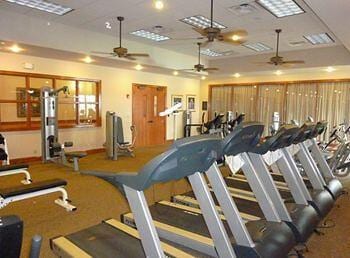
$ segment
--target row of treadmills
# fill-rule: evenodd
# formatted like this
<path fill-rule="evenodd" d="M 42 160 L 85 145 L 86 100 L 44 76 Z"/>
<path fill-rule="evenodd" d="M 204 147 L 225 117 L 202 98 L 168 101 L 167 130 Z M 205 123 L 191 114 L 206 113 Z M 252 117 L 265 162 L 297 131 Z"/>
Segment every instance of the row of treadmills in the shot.
<path fill-rule="evenodd" d="M 51 248 L 58 257 L 222 257 L 264 257 L 269 258 L 286 257 L 292 253 L 297 245 L 304 244 L 331 210 L 336 200 L 342 193 L 342 185 L 332 174 L 316 143 L 316 137 L 324 132 L 327 124 L 323 122 L 307 123 L 300 127 L 292 125 L 285 125 L 273 136 L 262 139 L 264 127 L 261 123 L 244 123 L 234 128 L 232 132 L 223 139 L 209 134 L 176 140 L 169 149 L 146 164 L 140 171 L 133 173 L 120 172 L 116 173 L 94 171 L 84 172 L 104 179 L 115 186 L 126 196 L 132 212 L 122 216 L 122 223 L 114 219 L 105 220 L 100 224 L 66 236 L 51 239 Z M 187 177 L 192 188 L 191 192 L 173 197 L 172 201 L 161 201 L 149 207 L 146 202 L 144 191 L 155 183 L 181 179 Z M 216 161 L 224 156 L 232 158 L 234 173 L 224 178 Z M 303 166 L 305 175 L 300 173 L 296 160 Z M 275 166 L 274 173 L 269 170 Z"/>

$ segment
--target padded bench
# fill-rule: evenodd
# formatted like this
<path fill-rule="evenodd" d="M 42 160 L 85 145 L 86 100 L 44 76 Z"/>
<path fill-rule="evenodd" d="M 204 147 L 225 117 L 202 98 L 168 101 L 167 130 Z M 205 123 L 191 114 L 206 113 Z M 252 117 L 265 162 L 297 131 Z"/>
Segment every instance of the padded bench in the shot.
<path fill-rule="evenodd" d="M 68 160 L 73 162 L 73 165 L 74 171 L 79 171 L 79 159 L 83 158 L 87 156 L 87 154 L 88 153 L 79 151 L 77 152 L 66 152 L 65 155 Z"/>
<path fill-rule="evenodd" d="M 63 207 L 68 211 L 72 211 L 76 210 L 76 207 L 70 204 L 66 190 L 64 188 L 67 184 L 66 180 L 58 179 L 53 179 L 49 180 L 45 180 L 40 182 L 36 182 L 29 185 L 23 185 L 14 187 L 4 188 L 0 188 L 0 209 L 12 202 L 17 201 L 48 194 L 56 192 L 59 192 L 63 195 L 59 199 L 55 200 L 55 203 Z"/>
<path fill-rule="evenodd" d="M 32 180 L 29 172 L 28 171 L 29 165 L 25 164 L 20 164 L 16 165 L 8 165 L 0 166 L 0 176 L 4 176 L 17 174 L 21 174 L 21 173 L 25 174 L 25 176 L 24 180 L 20 181 L 24 184 L 27 185 L 32 183 Z"/>

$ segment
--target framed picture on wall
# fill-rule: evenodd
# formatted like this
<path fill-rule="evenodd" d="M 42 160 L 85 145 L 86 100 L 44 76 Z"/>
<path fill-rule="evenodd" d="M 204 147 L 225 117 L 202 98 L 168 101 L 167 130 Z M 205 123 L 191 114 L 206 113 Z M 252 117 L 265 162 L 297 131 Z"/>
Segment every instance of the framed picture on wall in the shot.
<path fill-rule="evenodd" d="M 171 106 L 173 106 L 179 103 L 182 103 L 182 108 L 179 110 L 183 110 L 184 105 L 183 100 L 184 96 L 183 98 L 183 95 L 171 95 Z"/>
<path fill-rule="evenodd" d="M 196 111 L 196 107 L 197 103 L 195 102 L 197 102 L 196 97 L 195 95 L 186 95 L 186 106 L 187 110 L 192 111 Z"/>

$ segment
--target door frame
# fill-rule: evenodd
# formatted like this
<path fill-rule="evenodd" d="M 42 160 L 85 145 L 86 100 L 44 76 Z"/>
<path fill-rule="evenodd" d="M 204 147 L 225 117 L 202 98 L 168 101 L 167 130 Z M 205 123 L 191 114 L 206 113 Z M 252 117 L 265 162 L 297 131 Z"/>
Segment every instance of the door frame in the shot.
<path fill-rule="evenodd" d="M 167 86 L 163 86 L 147 84 L 139 83 L 132 83 L 132 94 L 134 88 L 140 86 L 144 87 L 159 88 L 163 88 L 165 91 L 165 108 L 167 108 Z M 164 145 L 167 141 L 167 119 L 165 116 L 165 120 L 164 133 Z M 131 94 L 132 100 L 132 123 L 134 126 L 134 96 L 135 95 Z M 136 130 L 138 130 L 137 127 Z M 134 138 L 134 135 L 133 136 Z"/>

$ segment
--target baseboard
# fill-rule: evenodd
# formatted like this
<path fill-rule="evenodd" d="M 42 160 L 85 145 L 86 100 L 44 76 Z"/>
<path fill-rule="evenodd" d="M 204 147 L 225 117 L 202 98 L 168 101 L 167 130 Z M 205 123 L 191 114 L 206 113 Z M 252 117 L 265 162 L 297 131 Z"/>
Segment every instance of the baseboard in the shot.
<path fill-rule="evenodd" d="M 39 156 L 35 157 L 26 157 L 20 158 L 10 159 L 10 164 L 21 164 L 36 163 L 41 162 L 41 157 Z M 96 149 L 86 150 L 87 154 L 90 155 L 105 152 L 105 149 L 103 148 L 100 148 Z"/>

